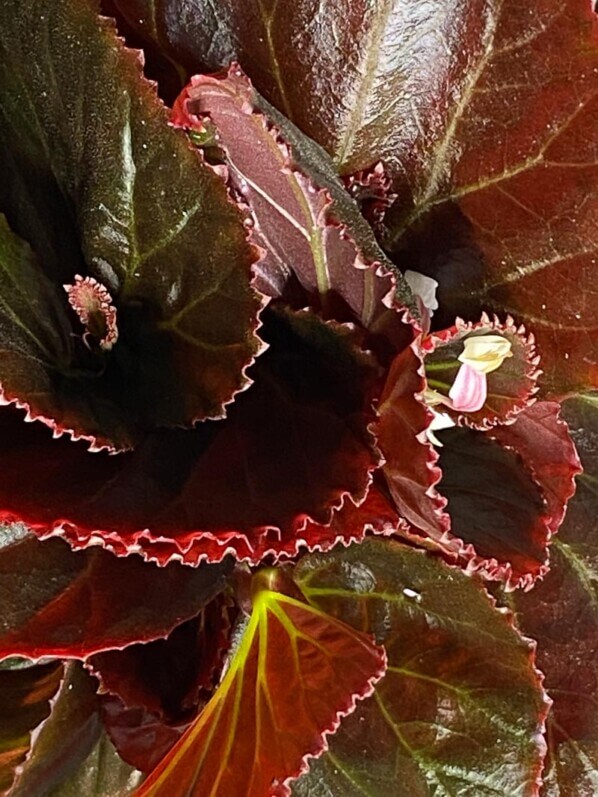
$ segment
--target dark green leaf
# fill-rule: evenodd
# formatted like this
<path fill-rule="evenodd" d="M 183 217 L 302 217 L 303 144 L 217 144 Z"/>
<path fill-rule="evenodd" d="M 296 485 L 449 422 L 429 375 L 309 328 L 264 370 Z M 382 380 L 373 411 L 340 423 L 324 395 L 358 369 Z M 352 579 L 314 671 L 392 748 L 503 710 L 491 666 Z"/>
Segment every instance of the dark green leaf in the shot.
<path fill-rule="evenodd" d="M 296 580 L 310 602 L 361 630 L 371 631 L 386 646 L 389 662 L 387 674 L 372 698 L 360 705 L 331 740 L 329 753 L 311 765 L 310 773 L 301 779 L 293 792 L 299 797 L 430 797 L 454 793 L 466 797 L 496 797 L 500 795 L 534 795 L 544 755 L 541 731 L 547 708 L 530 645 L 514 628 L 509 615 L 497 610 L 476 580 L 430 556 L 397 543 L 370 540 L 340 553 L 305 557 L 296 569 Z"/>
<path fill-rule="evenodd" d="M 39 364 L 45 378 L 23 379 L 32 355 L 20 349 L 17 338 L 7 337 L 10 358 L 0 378 L 9 399 L 31 403 L 33 415 L 47 417 L 58 431 L 72 431 L 101 446 L 130 447 L 147 428 L 191 424 L 198 419 L 223 416 L 225 404 L 248 383 L 244 370 L 260 347 L 255 332 L 259 301 L 250 288 L 250 265 L 255 258 L 239 215 L 227 197 L 224 185 L 189 147 L 183 134 L 168 127 L 166 111 L 141 73 L 140 55 L 125 49 L 107 20 L 99 19 L 92 0 L 56 0 L 41 7 L 37 0 L 8 0 L 0 7 L 0 146 L 3 174 L 0 203 L 14 231 L 32 245 L 47 278 L 54 282 L 54 302 L 63 283 L 72 284 L 77 273 L 95 278 L 109 291 L 117 311 L 118 341 L 111 351 L 88 350 L 81 340 L 85 330 L 64 299 L 55 335 L 64 338 L 64 314 L 72 323 L 73 336 L 55 357 L 52 349 Z M 15 294 L 0 285 L 4 314 L 15 315 Z M 31 262 L 31 255 L 21 247 L 20 258 Z"/>
<path fill-rule="evenodd" d="M 64 664 L 64 670 L 58 691 L 51 701 L 50 714 L 36 729 L 27 758 L 19 769 L 9 797 L 45 796 L 51 788 L 75 770 L 88 755 L 98 739 L 100 728 L 95 682 L 77 661 Z"/>
<path fill-rule="evenodd" d="M 105 733 L 102 733 L 96 745 L 87 758 L 75 772 L 58 786 L 48 792 L 47 797 L 115 797 L 124 797 L 132 793 L 135 788 L 141 782 L 142 774 L 121 760 Z"/>

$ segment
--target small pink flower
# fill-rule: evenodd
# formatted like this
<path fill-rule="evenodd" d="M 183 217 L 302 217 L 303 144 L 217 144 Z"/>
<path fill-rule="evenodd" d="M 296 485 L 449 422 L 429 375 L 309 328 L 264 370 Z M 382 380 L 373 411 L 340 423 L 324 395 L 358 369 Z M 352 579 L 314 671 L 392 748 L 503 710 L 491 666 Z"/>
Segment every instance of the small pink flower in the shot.
<path fill-rule="evenodd" d="M 449 392 L 449 397 L 452 402 L 453 409 L 462 412 L 474 412 L 480 410 L 483 406 L 486 400 L 487 394 L 487 387 L 486 374 L 466 364 L 462 364 L 458 372 L 454 382 Z"/>

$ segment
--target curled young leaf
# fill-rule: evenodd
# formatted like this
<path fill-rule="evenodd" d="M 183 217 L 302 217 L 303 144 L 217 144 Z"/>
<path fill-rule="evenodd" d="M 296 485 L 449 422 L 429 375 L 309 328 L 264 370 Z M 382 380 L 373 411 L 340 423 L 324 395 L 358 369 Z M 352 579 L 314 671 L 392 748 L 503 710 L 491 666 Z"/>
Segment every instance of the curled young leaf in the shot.
<path fill-rule="evenodd" d="M 412 296 L 399 274 L 377 246 L 370 230 L 336 176 L 326 156 L 257 96 L 251 84 L 234 64 L 226 74 L 195 76 L 177 100 L 173 110 L 173 124 L 195 131 L 213 130 L 218 144 L 222 149 L 231 188 L 247 207 L 252 229 L 252 239 L 265 253 L 256 266 L 257 286 L 267 295 L 309 305 L 328 317 L 357 322 L 376 335 L 387 338 L 397 348 L 411 339 L 410 330 L 399 312 L 412 303 Z"/>

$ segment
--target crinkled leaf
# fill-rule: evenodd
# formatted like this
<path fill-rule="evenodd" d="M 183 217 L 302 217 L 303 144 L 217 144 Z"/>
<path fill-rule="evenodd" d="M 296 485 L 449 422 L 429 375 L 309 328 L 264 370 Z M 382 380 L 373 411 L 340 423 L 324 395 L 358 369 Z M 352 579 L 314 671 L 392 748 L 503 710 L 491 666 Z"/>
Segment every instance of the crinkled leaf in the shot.
<path fill-rule="evenodd" d="M 0 482 L 0 517 L 23 520 L 42 536 L 53 532 L 64 536 L 76 547 L 98 542 L 121 554 L 136 551 L 163 563 L 176 556 L 193 565 L 204 559 L 219 561 L 229 552 L 256 563 L 268 552 L 295 553 L 301 545 L 318 545 L 317 524 L 327 539 L 333 510 L 347 501 L 359 505 L 366 495 L 372 471 L 380 461 L 368 428 L 374 417 L 372 402 L 379 381 L 376 363 L 359 348 L 359 337 L 352 327 L 323 322 L 309 313 L 267 313 L 263 333 L 270 346 L 253 367 L 254 387 L 238 397 L 225 422 L 206 423 L 194 430 L 161 432 L 148 436 L 136 450 L 114 457 L 102 452 L 89 454 L 83 447 L 64 440 L 53 440 L 40 424 L 23 424 L 11 408 L 0 409 L 0 463 L 6 478 Z M 311 519 L 314 532 L 306 539 L 301 531 Z"/>
<path fill-rule="evenodd" d="M 91 751 L 98 739 L 101 729 L 99 720 L 95 681 L 83 669 L 79 662 L 67 662 L 64 666 L 64 671 L 58 690 L 50 702 L 50 715 L 39 724 L 32 736 L 31 747 L 23 764 L 18 768 L 16 777 L 9 797 L 30 797 L 34 795 L 46 795 L 50 789 L 74 772 Z"/>
<path fill-rule="evenodd" d="M 402 129 L 410 130 L 410 120 L 424 122 L 414 151 L 424 155 L 413 159 L 409 137 L 395 151 L 399 183 L 389 242 L 400 261 L 439 280 L 439 301 L 444 313 L 435 320 L 445 326 L 458 313 L 476 319 L 481 309 L 510 313 L 536 334 L 542 358 L 544 391 L 561 395 L 575 386 L 596 385 L 598 374 L 595 342 L 596 326 L 595 293 L 582 294 L 579 286 L 592 284 L 598 246 L 596 181 L 598 174 L 595 130 L 598 122 L 598 21 L 589 2 L 582 0 L 548 0 L 534 10 L 513 0 L 501 3 L 487 0 L 448 12 L 460 17 L 447 53 L 427 47 L 436 68 L 420 72 L 425 113 L 407 116 Z M 433 125 L 425 125 L 426 113 L 434 113 Z"/>
<path fill-rule="evenodd" d="M 22 244 L 12 244 L 13 256 L 2 268 L 17 278 L 17 288 L 0 282 L 0 317 L 7 332 L 0 379 L 6 398 L 31 406 L 31 413 L 62 431 L 71 431 L 98 446 L 130 447 L 144 430 L 157 426 L 189 425 L 198 418 L 221 417 L 234 394 L 248 384 L 245 368 L 260 348 L 255 332 L 259 301 L 250 288 L 250 266 L 255 257 L 238 214 L 217 177 L 199 161 L 182 134 L 168 127 L 166 111 L 141 73 L 140 54 L 125 49 L 107 20 L 99 20 L 94 3 L 83 0 L 57 0 L 41 8 L 35 0 L 20 2 L 7 1 L 0 12 L 1 91 L 0 136 L 3 175 L 0 203 L 13 229 L 32 246 L 40 264 Z M 89 351 L 82 342 L 84 328 L 69 307 L 61 283 L 72 284 L 76 274 L 92 275 L 109 290 L 117 309 L 118 341 L 111 352 Z M 44 304 L 36 310 L 23 304 L 31 282 L 31 300 L 44 291 Z M 46 330 L 40 342 L 35 335 L 41 314 Z M 7 246 L 5 230 L 0 253 L 5 258 Z M 54 289 L 45 291 L 48 278 Z"/>
<path fill-rule="evenodd" d="M 449 501 L 446 509 L 451 521 L 451 534 L 467 545 L 459 554 L 469 560 L 469 567 L 481 570 L 490 576 L 504 579 L 509 586 L 531 587 L 537 577 L 547 573 L 548 542 L 561 523 L 567 502 L 574 492 L 574 477 L 580 470 L 578 458 L 566 425 L 559 417 L 559 404 L 540 401 L 521 413 L 512 426 L 498 427 L 491 435 L 467 429 L 454 429 L 438 433 L 443 445 L 439 453 L 439 466 L 443 474 L 437 490 Z M 447 540 L 448 547 L 457 550 L 457 546 Z"/>
<path fill-rule="evenodd" d="M 561 394 L 574 385 L 595 384 L 598 377 L 593 337 L 596 313 L 591 301 L 579 298 L 578 285 L 591 283 L 597 245 L 595 192 L 596 174 L 596 97 L 598 58 L 592 4 L 583 0 L 548 0 L 533 10 L 515 0 L 478 0 L 465 4 L 385 0 L 362 4 L 347 0 L 324 4 L 301 0 L 290 4 L 264 0 L 233 1 L 173 0 L 161 4 L 140 0 L 119 4 L 129 21 L 158 43 L 158 47 L 194 70 L 222 67 L 236 57 L 261 92 L 305 132 L 329 150 L 344 173 L 355 172 L 382 160 L 394 177 L 397 196 L 388 243 L 401 265 L 438 277 L 444 315 L 436 320 L 447 327 L 459 313 L 475 319 L 482 309 L 511 313 L 536 332 L 545 360 L 545 390 Z"/>
<path fill-rule="evenodd" d="M 141 780 L 141 774 L 120 759 L 114 747 L 106 735 L 102 734 L 95 747 L 77 771 L 48 793 L 48 797 L 82 797 L 122 797 L 131 793 Z"/>
<path fill-rule="evenodd" d="M 172 628 L 194 615 L 223 587 L 231 562 L 191 569 L 175 563 L 161 568 L 144 562 L 137 556 L 120 559 L 101 549 L 74 552 L 61 540 L 40 541 L 33 535 L 26 532 L 15 534 L 5 528 L 0 530 L 0 603 L 3 609 L 0 625 L 0 656 L 24 655 L 33 658 L 47 655 L 82 658 L 99 651 L 120 648 L 131 643 L 165 636 Z"/>
<path fill-rule="evenodd" d="M 136 795 L 204 795 L 208 794 L 263 795 L 290 795 L 289 782 L 305 770 L 307 758 L 320 754 L 326 745 L 325 735 L 335 730 L 341 717 L 354 709 L 356 699 L 371 693 L 374 683 L 384 672 L 385 654 L 369 637 L 297 599 L 268 588 L 272 576 L 265 573 L 255 591 L 252 614 L 240 644 L 217 692 L 202 714 L 138 791 Z"/>
<path fill-rule="evenodd" d="M 491 797 L 515 794 L 528 797 L 536 793 L 545 747 L 541 736 L 547 705 L 534 664 L 533 646 L 514 629 L 509 615 L 496 609 L 476 580 L 430 556 L 397 543 L 372 539 L 345 551 L 303 558 L 294 577 L 312 604 L 363 631 L 371 632 L 386 648 L 389 661 L 386 677 L 376 687 L 375 694 L 344 722 L 330 744 L 330 749 L 294 787 L 294 795 L 317 797 L 331 794 L 346 797 L 430 797 L 442 794 L 457 794 L 469 797 Z"/>
<path fill-rule="evenodd" d="M 15 779 L 15 772 L 25 759 L 30 748 L 32 735 L 40 724 L 50 713 L 52 699 L 59 687 L 62 674 L 62 665 L 55 663 L 0 670 L 0 794 L 7 794 Z"/>
<path fill-rule="evenodd" d="M 269 296 L 293 298 L 293 287 L 297 280 L 307 297 L 298 299 L 324 311 L 325 316 L 358 321 L 365 327 L 399 340 L 409 339 L 408 329 L 391 309 L 396 305 L 395 292 L 399 290 L 403 302 L 412 302 L 411 293 L 375 244 L 372 234 L 338 180 L 325 155 L 264 103 L 256 94 L 247 78 L 233 65 L 227 75 L 195 76 L 178 99 L 173 110 L 173 122 L 177 125 L 201 131 L 215 129 L 218 144 L 222 147 L 231 185 L 247 206 L 253 225 L 252 238 L 266 253 L 256 267 L 257 286 Z"/>
<path fill-rule="evenodd" d="M 522 629 L 538 641 L 538 663 L 545 675 L 545 686 L 554 702 L 548 721 L 549 758 L 543 793 L 544 797 L 593 797 L 598 788 L 598 663 L 596 655 L 598 643 L 598 547 L 596 537 L 596 518 L 598 510 L 598 396 L 583 395 L 568 400 L 563 406 L 563 413 L 569 423 L 584 466 L 584 473 L 578 477 L 577 493 L 570 504 L 565 520 L 551 547 L 551 571 L 529 594 L 516 594 L 514 603 Z"/>
<path fill-rule="evenodd" d="M 415 397 L 425 389 L 425 379 L 417 370 L 418 352 L 409 347 L 393 361 L 381 399 L 375 432 L 384 458 L 383 473 L 396 508 L 422 537 L 430 539 L 454 560 L 483 571 L 488 576 L 505 580 L 509 586 L 529 586 L 547 570 L 547 543 L 562 519 L 565 507 L 574 490 L 573 479 L 579 468 L 579 461 L 565 424 L 559 420 L 558 405 L 545 401 L 520 412 L 511 427 L 495 426 L 491 433 L 464 429 L 454 429 L 436 433 L 443 446 L 436 450 L 425 437 L 432 418 L 429 410 Z"/>

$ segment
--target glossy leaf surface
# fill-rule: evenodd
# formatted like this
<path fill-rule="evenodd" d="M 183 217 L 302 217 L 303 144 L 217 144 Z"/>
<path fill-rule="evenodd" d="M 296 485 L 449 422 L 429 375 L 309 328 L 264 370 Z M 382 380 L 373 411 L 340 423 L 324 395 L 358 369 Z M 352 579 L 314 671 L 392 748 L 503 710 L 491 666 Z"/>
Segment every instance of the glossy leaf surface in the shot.
<path fill-rule="evenodd" d="M 95 446 L 131 447 L 148 427 L 190 425 L 197 419 L 220 417 L 235 393 L 249 384 L 243 371 L 261 347 L 254 333 L 260 304 L 250 287 L 250 267 L 257 254 L 249 246 L 239 214 L 228 200 L 224 186 L 189 147 L 184 136 L 168 127 L 166 111 L 141 73 L 140 53 L 126 50 L 107 20 L 99 21 L 94 4 L 83 0 L 57 0 L 42 9 L 35 1 L 3 3 L 0 14 L 1 90 L 0 138 L 3 174 L 0 204 L 14 230 L 31 245 L 40 262 L 34 266 L 26 253 L 18 270 L 19 290 L 2 292 L 3 315 L 20 316 L 25 270 L 43 271 L 32 280 L 32 290 L 39 292 L 49 278 L 55 287 L 45 293 L 45 303 L 59 305 L 56 291 L 62 292 L 62 302 L 43 323 L 52 326 L 61 345 L 39 352 L 31 335 L 39 321 L 31 308 L 25 329 L 8 335 L 0 382 L 8 399 L 31 405 L 31 413 L 58 429 L 83 436 Z M 85 330 L 69 307 L 61 284 L 72 284 L 76 274 L 94 276 L 110 293 L 116 305 L 119 340 L 111 352 L 90 351 L 81 340 Z M 28 333 L 28 345 L 24 350 L 18 341 Z"/>
<path fill-rule="evenodd" d="M 371 698 L 359 705 L 355 713 L 343 723 L 326 753 L 294 787 L 296 797 L 330 794 L 346 797 L 426 797 L 446 793 L 483 797 L 506 794 L 531 795 L 536 792 L 544 750 L 541 734 L 547 706 L 534 665 L 533 646 L 516 631 L 508 614 L 496 610 L 478 581 L 426 554 L 390 541 L 371 540 L 342 552 L 305 557 L 296 570 L 296 580 L 312 604 L 363 631 L 370 631 L 386 648 L 389 661 L 387 673 Z"/>
<path fill-rule="evenodd" d="M 1 530 L 0 567 L 0 595 L 3 611 L 0 623 L 0 656 L 21 655 L 31 657 L 50 656 L 83 658 L 95 652 L 117 648 L 142 640 L 146 641 L 164 636 L 176 625 L 194 615 L 222 588 L 231 563 L 192 569 L 174 563 L 163 569 L 144 562 L 137 555 L 120 560 L 101 548 L 75 553 L 61 540 L 40 541 L 24 531 L 14 533 L 14 528 Z"/>
<path fill-rule="evenodd" d="M 549 756 L 543 792 L 544 797 L 592 797 L 598 787 L 598 667 L 596 653 L 598 642 L 598 544 L 596 536 L 598 457 L 598 397 L 583 394 L 568 400 L 563 406 L 563 413 L 569 423 L 584 466 L 584 473 L 579 476 L 577 492 L 570 505 L 563 525 L 551 546 L 551 572 L 528 594 L 516 594 L 514 603 L 522 629 L 538 641 L 538 663 L 545 675 L 545 686 L 554 702 L 548 721 Z"/>
<path fill-rule="evenodd" d="M 131 793 L 141 780 L 142 774 L 121 760 L 107 736 L 103 732 L 97 743 L 89 755 L 79 768 L 61 783 L 49 792 L 48 797 L 99 797 L 122 797 Z"/>
<path fill-rule="evenodd" d="M 51 701 L 59 688 L 62 674 L 62 666 L 56 662 L 39 665 L 24 666 L 8 669 L 3 665 L 0 670 L 0 794 L 5 795 L 13 784 L 17 770 L 27 756 L 31 743 L 31 737 L 35 730 L 51 711 Z"/>
<path fill-rule="evenodd" d="M 32 743 L 26 759 L 19 768 L 9 797 L 29 797 L 34 794 L 46 794 L 78 768 L 87 757 L 98 740 L 101 728 L 97 710 L 96 683 L 83 669 L 79 662 L 66 662 L 58 690 L 50 702 L 50 713 L 37 727 L 32 737 Z"/>
<path fill-rule="evenodd" d="M 595 385 L 598 378 L 594 345 L 596 303 L 593 292 L 580 299 L 577 285 L 591 282 L 598 238 L 595 222 L 596 145 L 598 54 L 595 14 L 587 0 L 547 0 L 532 10 L 516 1 L 478 0 L 465 4 L 343 0 L 322 5 L 303 0 L 291 4 L 265 0 L 240 4 L 227 0 L 215 5 L 207 0 L 172 0 L 159 4 L 138 0 L 119 4 L 129 21 L 158 43 L 158 48 L 196 71 L 226 66 L 235 57 L 262 93 L 305 132 L 329 150 L 342 173 L 356 172 L 383 160 L 393 177 L 398 198 L 388 222 L 391 228 L 387 242 L 402 266 L 430 274 L 440 281 L 441 326 L 447 326 L 461 313 L 474 320 L 482 310 L 511 313 L 536 333 L 545 361 L 544 389 L 554 396 L 578 385 Z"/>
<path fill-rule="evenodd" d="M 136 793 L 137 797 L 152 795 L 196 795 L 216 797 L 227 795 L 290 795 L 288 783 L 307 767 L 306 758 L 320 754 L 326 746 L 325 735 L 335 730 L 341 718 L 354 708 L 356 699 L 371 693 L 374 683 L 384 672 L 385 654 L 366 634 L 361 633 L 296 599 L 269 589 L 267 575 L 254 597 L 253 610 L 239 647 L 215 696 L 198 719 Z"/>
<path fill-rule="evenodd" d="M 511 314 L 536 334 L 545 374 L 541 381 L 546 394 L 563 395 L 573 387 L 597 385 L 596 328 L 596 294 L 591 289 L 582 294 L 579 286 L 591 284 L 598 246 L 596 184 L 598 173 L 595 129 L 598 123 L 598 21 L 589 2 L 548 0 L 532 10 L 514 0 L 500 3 L 489 0 L 468 5 L 454 31 L 458 38 L 449 50 L 456 56 L 456 73 L 451 65 L 442 82 L 422 101 L 435 116 L 434 124 L 423 127 L 421 158 L 414 163 L 407 148 L 397 150 L 398 199 L 390 221 L 391 231 L 387 243 L 402 262 L 437 279 L 443 316 L 436 320 L 444 326 L 458 313 L 474 320 L 481 309 Z M 440 75 L 451 62 L 449 54 L 434 60 Z M 433 87 L 424 72 L 425 90 Z"/>
<path fill-rule="evenodd" d="M 115 457 L 103 453 L 89 454 L 83 447 L 64 440 L 51 440 L 49 432 L 37 424 L 24 425 L 12 409 L 0 409 L 0 464 L 7 477 L 0 486 L 0 505 L 5 519 L 22 519 L 42 536 L 54 532 L 67 538 L 77 548 L 90 542 L 107 546 L 119 554 L 139 552 L 162 563 L 179 556 L 193 565 L 204 559 L 219 561 L 229 552 L 256 563 L 269 551 L 295 553 L 300 546 L 318 544 L 316 532 L 307 540 L 301 533 L 309 519 L 322 526 L 324 538 L 334 509 L 346 502 L 362 503 L 379 456 L 368 428 L 374 417 L 372 406 L 378 383 L 377 365 L 359 346 L 360 338 L 351 327 L 324 323 L 308 313 L 272 312 L 265 318 L 263 334 L 270 346 L 251 371 L 256 384 L 237 399 L 225 422 L 207 423 L 195 430 L 163 432 L 148 436 L 135 451 Z"/>
<path fill-rule="evenodd" d="M 433 137 L 437 92 L 447 91 L 446 82 L 450 69 L 450 53 L 462 45 L 463 38 L 479 31 L 475 21 L 485 5 L 478 1 L 470 7 L 447 8 L 446 4 L 376 0 L 372 2 L 345 0 L 320 6 L 304 0 L 291 4 L 265 0 L 250 0 L 241 6 L 232 0 L 224 0 L 215 7 L 207 0 L 172 0 L 159 4 L 144 0 L 116 3 L 132 25 L 157 43 L 159 48 L 195 71 L 220 68 L 236 58 L 269 101 L 332 154 L 337 165 L 347 174 L 371 166 L 376 158 L 398 158 L 417 146 L 414 157 L 422 147 L 423 130 L 429 127 L 428 138 Z M 468 60 L 454 65 L 450 77 L 462 79 Z M 436 70 L 428 68 L 433 58 Z"/>

